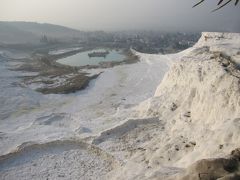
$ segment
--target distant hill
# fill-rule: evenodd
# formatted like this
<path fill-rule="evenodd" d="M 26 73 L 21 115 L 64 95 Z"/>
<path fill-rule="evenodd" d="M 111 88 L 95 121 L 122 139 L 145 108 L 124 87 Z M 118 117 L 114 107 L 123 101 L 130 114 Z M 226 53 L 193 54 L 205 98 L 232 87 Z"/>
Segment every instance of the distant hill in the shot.
<path fill-rule="evenodd" d="M 44 24 L 32 22 L 8 22 L 0 21 L 0 43 L 12 44 L 27 43 L 34 43 L 36 44 L 40 42 L 41 37 L 46 36 L 52 39 L 56 39 L 60 41 L 69 41 L 73 39 L 74 38 L 83 38 L 85 33 L 84 32 L 58 25 L 48 24 L 44 23 Z"/>

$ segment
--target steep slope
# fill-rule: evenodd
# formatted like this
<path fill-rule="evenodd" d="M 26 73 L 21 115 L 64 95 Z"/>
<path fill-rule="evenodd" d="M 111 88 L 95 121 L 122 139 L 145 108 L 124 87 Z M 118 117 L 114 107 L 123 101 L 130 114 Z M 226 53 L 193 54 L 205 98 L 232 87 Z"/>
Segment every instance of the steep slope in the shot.
<path fill-rule="evenodd" d="M 147 123 L 140 128 L 136 126 L 123 135 L 116 137 L 119 145 L 129 147 L 127 142 L 136 141 L 135 149 L 131 149 L 131 152 L 120 170 L 116 170 L 110 178 L 117 179 L 164 179 L 170 175 L 181 171 L 192 163 L 200 159 L 224 156 L 240 145 L 240 73 L 238 64 L 240 51 L 240 35 L 232 33 L 203 33 L 201 38 L 195 46 L 186 52 L 184 56 L 173 65 L 155 92 L 155 96 L 140 104 L 133 112 L 132 117 L 136 121 L 147 121 L 151 118 L 158 118 L 159 122 L 150 127 Z M 147 136 L 149 138 L 141 143 L 136 139 Z"/>

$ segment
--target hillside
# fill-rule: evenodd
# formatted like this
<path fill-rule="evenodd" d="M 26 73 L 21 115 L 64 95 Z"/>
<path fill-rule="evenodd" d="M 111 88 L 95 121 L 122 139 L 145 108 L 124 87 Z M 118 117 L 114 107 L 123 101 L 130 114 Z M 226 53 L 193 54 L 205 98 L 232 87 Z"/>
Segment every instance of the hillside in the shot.
<path fill-rule="evenodd" d="M 17 28 L 17 27 L 12 26 L 9 24 L 4 22 L 0 22 L 0 42 L 3 43 L 32 43 L 39 42 L 39 37 L 34 34 L 30 32 L 25 31 Z"/>
<path fill-rule="evenodd" d="M 83 32 L 69 28 L 63 26 L 48 24 L 44 23 L 44 24 L 32 22 L 2 22 L 4 21 L 0 22 L 0 42 L 3 43 L 39 43 L 41 37 L 44 35 L 53 39 L 55 38 L 61 40 L 67 41 L 71 40 L 76 37 L 80 38 L 84 36 Z"/>

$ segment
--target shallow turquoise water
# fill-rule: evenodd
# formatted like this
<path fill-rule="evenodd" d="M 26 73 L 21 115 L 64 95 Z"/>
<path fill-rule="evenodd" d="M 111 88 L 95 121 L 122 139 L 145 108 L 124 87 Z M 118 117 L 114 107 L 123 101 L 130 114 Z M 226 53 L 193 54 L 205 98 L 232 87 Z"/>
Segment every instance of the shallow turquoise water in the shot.
<path fill-rule="evenodd" d="M 105 51 L 103 50 L 95 50 L 91 51 L 87 51 L 76 54 L 72 56 L 67 57 L 59 60 L 57 62 L 65 65 L 76 66 L 94 65 L 98 65 L 101 62 L 119 61 L 123 61 L 125 59 L 125 55 L 122 54 L 122 53 L 115 50 L 113 50 L 109 51 L 109 53 L 105 58 L 103 57 L 91 57 L 91 59 L 88 55 L 88 53 L 90 53 L 94 51 Z"/>

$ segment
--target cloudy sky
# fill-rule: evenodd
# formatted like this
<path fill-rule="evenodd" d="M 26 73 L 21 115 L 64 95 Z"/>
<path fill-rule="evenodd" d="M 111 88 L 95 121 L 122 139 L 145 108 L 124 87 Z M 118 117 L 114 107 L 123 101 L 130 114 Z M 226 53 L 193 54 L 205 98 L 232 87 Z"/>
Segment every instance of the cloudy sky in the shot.
<path fill-rule="evenodd" d="M 217 0 L 206 0 L 206 3 L 196 8 L 192 9 L 192 5 L 199 0 L 0 0 L 0 21 L 30 21 L 63 25 L 82 30 L 151 30 L 184 31 L 231 31 L 240 32 L 240 4 L 237 8 L 232 4 L 225 8 L 214 13 L 210 12 L 216 7 Z"/>

